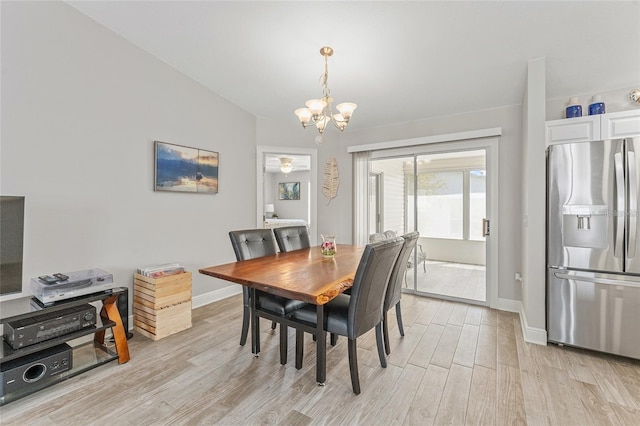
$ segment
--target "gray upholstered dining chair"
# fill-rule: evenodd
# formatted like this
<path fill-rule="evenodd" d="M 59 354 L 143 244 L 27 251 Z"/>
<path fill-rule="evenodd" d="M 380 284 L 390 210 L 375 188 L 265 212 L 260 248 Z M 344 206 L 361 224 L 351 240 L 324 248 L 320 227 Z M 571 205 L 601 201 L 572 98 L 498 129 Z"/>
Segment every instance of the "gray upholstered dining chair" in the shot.
<path fill-rule="evenodd" d="M 230 231 L 229 234 L 236 258 L 239 261 L 246 260 L 269 255 L 273 255 L 277 253 L 276 241 L 273 233 L 271 229 L 251 229 L 247 230 Z M 307 303 L 273 295 L 256 290 L 256 305 L 261 309 L 282 315 L 288 314 L 297 309 L 305 305 Z M 250 313 L 250 293 L 248 287 L 243 286 L 243 321 L 242 325 L 240 345 L 245 345 L 249 329 Z M 288 335 L 288 328 L 285 324 L 281 323 L 280 328 L 280 361 L 283 365 L 287 363 Z"/>
<path fill-rule="evenodd" d="M 273 230 L 279 248 L 281 252 L 287 252 L 311 247 L 308 227 L 304 225 L 299 226 L 292 226 L 276 228 Z"/>
<path fill-rule="evenodd" d="M 403 245 L 403 238 L 397 238 L 366 245 L 354 278 L 351 295 L 341 294 L 329 302 L 324 306 L 325 330 L 330 333 L 347 337 L 350 371 L 353 393 L 360 394 L 360 388 L 357 359 L 357 344 L 356 339 L 373 328 L 376 330 L 376 340 L 381 367 L 386 368 L 386 360 L 382 332 L 382 325 L 383 315 L 382 308 L 390 275 Z M 315 326 L 317 316 L 315 306 L 308 305 L 293 312 L 292 319 L 300 322 L 307 326 Z M 296 366 L 301 366 L 303 353 L 302 349 L 304 342 L 304 331 L 299 327 L 296 331 Z"/>
<path fill-rule="evenodd" d="M 369 235 L 369 242 L 371 243 L 384 240 L 384 239 L 395 238 L 397 235 L 395 231 L 388 230 L 383 233 L 374 233 Z M 426 254 L 423 250 L 421 244 L 416 243 L 414 250 L 418 249 L 415 254 L 416 258 L 415 263 L 422 263 L 424 272 L 426 273 Z M 406 270 L 414 267 L 414 262 L 414 253 L 410 253 L 407 259 L 407 267 L 405 270 L 404 278 L 405 286 L 408 286 L 406 275 Z"/>
<path fill-rule="evenodd" d="M 402 290 L 402 284 L 407 270 L 409 258 L 416 246 L 419 236 L 419 232 L 415 231 L 402 235 L 404 242 L 401 250 L 390 276 L 388 285 L 385 296 L 383 308 L 383 331 L 385 350 L 386 354 L 390 355 L 390 348 L 388 326 L 387 312 L 395 305 L 396 316 L 400 335 L 404 337 L 404 332 L 401 313 L 401 307 L 400 303 Z"/>

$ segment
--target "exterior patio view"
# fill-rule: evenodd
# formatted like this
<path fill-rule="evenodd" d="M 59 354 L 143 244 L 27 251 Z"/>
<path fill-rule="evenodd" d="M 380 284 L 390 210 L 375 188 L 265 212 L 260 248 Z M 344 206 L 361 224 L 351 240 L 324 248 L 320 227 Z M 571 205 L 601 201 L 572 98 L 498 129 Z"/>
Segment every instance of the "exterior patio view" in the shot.
<path fill-rule="evenodd" d="M 485 150 L 466 151 L 433 153 L 391 158 L 375 158 L 370 161 L 369 229 L 371 234 L 392 230 L 400 234 L 414 230 L 420 231 L 419 245 L 407 273 L 405 291 L 453 299 L 464 299 L 481 303 L 486 303 L 486 246 L 482 227 L 487 205 Z"/>

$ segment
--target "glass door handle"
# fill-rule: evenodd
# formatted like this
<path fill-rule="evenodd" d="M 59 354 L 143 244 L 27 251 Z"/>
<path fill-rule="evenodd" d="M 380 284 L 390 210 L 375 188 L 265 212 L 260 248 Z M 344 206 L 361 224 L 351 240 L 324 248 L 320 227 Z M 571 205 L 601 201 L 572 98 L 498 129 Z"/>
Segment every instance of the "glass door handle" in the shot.
<path fill-rule="evenodd" d="M 490 220 L 483 218 L 482 223 L 482 236 L 485 237 L 490 236 Z"/>

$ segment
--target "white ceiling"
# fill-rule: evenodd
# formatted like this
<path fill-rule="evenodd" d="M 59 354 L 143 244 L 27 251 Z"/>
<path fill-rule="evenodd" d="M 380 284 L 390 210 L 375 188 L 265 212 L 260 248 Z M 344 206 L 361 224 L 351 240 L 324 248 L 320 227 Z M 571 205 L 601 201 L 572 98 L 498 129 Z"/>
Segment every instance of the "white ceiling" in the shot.
<path fill-rule="evenodd" d="M 72 6 L 254 115 L 300 126 L 293 112 L 308 99 L 321 97 L 319 79 L 325 65 L 318 49 L 328 44 L 336 51 L 329 59 L 329 87 L 336 103 L 350 101 L 359 104 L 349 128 L 365 128 L 522 103 L 528 60 L 546 56 L 547 78 L 546 83 L 547 99 L 568 98 L 573 95 L 589 95 L 602 88 L 615 89 L 640 86 L 640 1 L 497 2 L 421 1 L 351 2 L 196 1 L 67 1 Z"/>

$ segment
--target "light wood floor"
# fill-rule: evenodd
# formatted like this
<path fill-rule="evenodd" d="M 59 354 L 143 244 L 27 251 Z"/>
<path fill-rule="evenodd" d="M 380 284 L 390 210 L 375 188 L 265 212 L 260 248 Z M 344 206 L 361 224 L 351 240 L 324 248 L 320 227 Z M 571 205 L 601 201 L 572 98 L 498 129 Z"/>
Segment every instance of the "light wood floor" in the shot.
<path fill-rule="evenodd" d="M 479 265 L 461 264 L 457 263 L 426 260 L 426 274 L 421 264 L 419 264 L 417 269 L 418 291 L 427 293 L 486 302 L 486 277 L 485 266 Z M 408 279 L 409 287 L 412 287 L 412 282 L 414 270 L 408 269 Z"/>
<path fill-rule="evenodd" d="M 263 424 L 426 425 L 430 424 L 529 425 L 640 425 L 640 361 L 555 346 L 539 346 L 524 343 L 518 315 L 480 307 L 404 295 L 402 301 L 406 336 L 400 339 L 394 322 L 390 331 L 392 348 L 386 370 L 379 366 L 373 332 L 359 338 L 358 349 L 362 395 L 352 394 L 348 366 L 346 340 L 341 337 L 337 346 L 328 348 L 327 386 L 320 387 L 315 384 L 315 350 L 311 339 L 307 338 L 303 370 L 294 369 L 294 339 L 291 333 L 289 363 L 283 367 L 278 362 L 278 334 L 272 332 L 267 321 L 262 324 L 262 352 L 260 358 L 252 358 L 249 346 L 239 347 L 241 300 L 235 297 L 193 310 L 193 328 L 155 342 L 136 334 L 130 341 L 131 362 L 121 365 L 113 362 L 1 407 L 1 425 L 72 425 Z"/>

